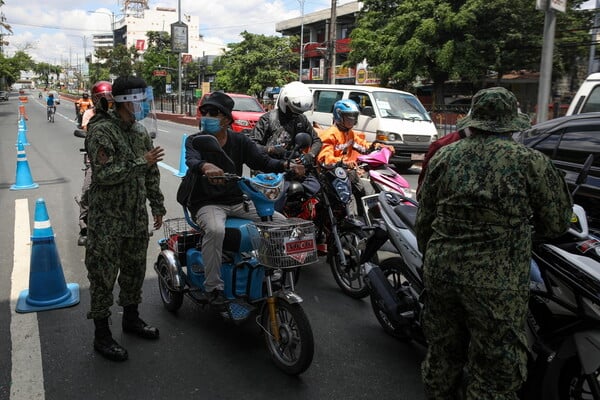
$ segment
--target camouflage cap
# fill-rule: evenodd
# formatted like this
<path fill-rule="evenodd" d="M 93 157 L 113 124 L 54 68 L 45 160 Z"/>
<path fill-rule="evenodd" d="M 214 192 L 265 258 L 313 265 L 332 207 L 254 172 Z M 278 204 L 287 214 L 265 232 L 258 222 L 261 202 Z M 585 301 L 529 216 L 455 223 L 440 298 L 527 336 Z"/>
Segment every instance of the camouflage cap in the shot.
<path fill-rule="evenodd" d="M 504 133 L 519 131 L 529 128 L 531 125 L 527 116 L 519 112 L 517 100 L 513 93 L 506 89 L 501 87 L 491 87 L 493 88 L 483 89 L 476 93 L 472 100 L 471 108 L 467 116 L 461 119 L 457 123 L 457 129 L 460 130 L 470 127 L 476 128 L 487 132 Z"/>

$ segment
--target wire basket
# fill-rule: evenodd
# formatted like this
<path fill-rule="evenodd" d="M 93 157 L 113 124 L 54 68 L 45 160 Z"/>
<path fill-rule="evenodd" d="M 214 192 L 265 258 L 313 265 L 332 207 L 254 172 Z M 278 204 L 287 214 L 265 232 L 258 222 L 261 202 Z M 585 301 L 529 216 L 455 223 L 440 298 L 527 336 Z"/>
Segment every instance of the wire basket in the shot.
<path fill-rule="evenodd" d="M 163 221 L 164 232 L 168 247 L 180 256 L 184 256 L 188 249 L 200 246 L 203 234 L 203 232 L 196 231 L 190 226 L 184 218 L 176 218 Z"/>
<path fill-rule="evenodd" d="M 317 250 L 315 236 L 315 227 L 312 222 L 297 218 L 288 218 L 290 219 L 279 221 L 267 221 L 255 222 L 256 232 L 251 236 L 253 247 L 257 250 L 259 262 L 267 267 L 278 268 L 293 268 L 314 263 L 318 261 Z"/>

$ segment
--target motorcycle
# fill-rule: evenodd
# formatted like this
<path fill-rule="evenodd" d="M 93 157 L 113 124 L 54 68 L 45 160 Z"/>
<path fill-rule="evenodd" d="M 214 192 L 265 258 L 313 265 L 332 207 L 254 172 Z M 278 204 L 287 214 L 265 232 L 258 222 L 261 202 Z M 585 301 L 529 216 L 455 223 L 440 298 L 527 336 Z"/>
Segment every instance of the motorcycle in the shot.
<path fill-rule="evenodd" d="M 361 155 L 357 159 L 359 168 L 363 170 L 367 173 L 370 183 L 375 193 L 379 193 L 383 191 L 394 191 L 412 197 L 412 192 L 410 189 L 410 183 L 396 171 L 389 166 L 389 161 L 392 155 L 392 151 L 388 147 L 383 147 L 377 150 L 372 151 L 367 154 Z"/>
<path fill-rule="evenodd" d="M 575 204 L 572 223 L 567 233 L 551 241 L 534 241 L 531 266 L 530 300 L 526 328 L 529 344 L 528 377 L 519 394 L 520 398 L 530 400 L 600 399 L 600 386 L 597 379 L 600 374 L 600 239 L 589 232 L 585 210 Z M 374 229 L 361 258 L 366 283 L 371 291 L 371 305 L 377 319 L 385 332 L 402 341 L 413 341 L 427 345 L 421 326 L 423 303 L 422 255 L 418 249 L 414 230 L 417 202 L 398 193 L 382 192 L 377 195 L 377 209 L 372 213 L 382 220 Z M 377 264 L 373 261 L 378 250 L 389 239 L 398 254 Z M 590 156 L 578 178 L 575 190 L 584 182 L 594 159 Z"/>
<path fill-rule="evenodd" d="M 297 375 L 305 371 L 312 362 L 314 350 L 314 339 L 309 321 L 301 306 L 302 298 L 296 293 L 293 271 L 298 268 L 318 261 L 315 240 L 315 231 L 312 222 L 299 219 L 288 219 L 284 221 L 273 221 L 273 205 L 280 195 L 284 182 L 284 174 L 260 174 L 250 178 L 227 174 L 222 179 L 236 181 L 241 189 L 254 203 L 262 221 L 258 222 L 237 218 L 227 218 L 221 274 L 225 284 L 224 294 L 229 301 L 225 307 L 217 310 L 224 319 L 239 324 L 255 316 L 255 321 L 264 335 L 266 346 L 275 365 L 289 375 Z M 188 211 L 184 207 L 184 218 L 177 218 L 164 221 L 165 238 L 159 241 L 161 250 L 154 265 L 158 277 L 159 291 L 164 307 L 173 313 L 180 308 L 185 295 L 197 304 L 205 305 L 209 304 L 204 291 L 204 270 L 202 242 L 202 230 L 191 218 Z M 222 151 L 213 137 L 196 137 L 203 151 Z"/>

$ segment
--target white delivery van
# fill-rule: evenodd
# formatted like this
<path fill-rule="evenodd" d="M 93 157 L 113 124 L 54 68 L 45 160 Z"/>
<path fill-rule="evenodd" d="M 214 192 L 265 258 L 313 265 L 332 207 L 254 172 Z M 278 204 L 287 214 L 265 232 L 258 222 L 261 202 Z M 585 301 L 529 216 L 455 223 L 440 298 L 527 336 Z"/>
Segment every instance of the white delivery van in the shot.
<path fill-rule="evenodd" d="M 385 88 L 366 86 L 315 84 L 307 84 L 313 94 L 314 100 L 313 110 L 305 113 L 310 121 L 324 128 L 331 126 L 333 119 L 332 111 L 335 102 L 342 99 L 351 99 L 357 103 L 361 112 L 354 130 L 358 132 L 363 132 L 368 142 L 376 139 L 395 148 L 395 153 L 390 161 L 400 169 L 408 169 L 413 163 L 423 160 L 431 142 L 437 139 L 437 131 L 434 123 L 425 109 L 416 96 L 406 92 Z"/>
<path fill-rule="evenodd" d="M 589 75 L 583 83 L 572 100 L 567 111 L 566 115 L 572 115 L 591 112 L 600 112 L 600 73 L 594 73 Z"/>

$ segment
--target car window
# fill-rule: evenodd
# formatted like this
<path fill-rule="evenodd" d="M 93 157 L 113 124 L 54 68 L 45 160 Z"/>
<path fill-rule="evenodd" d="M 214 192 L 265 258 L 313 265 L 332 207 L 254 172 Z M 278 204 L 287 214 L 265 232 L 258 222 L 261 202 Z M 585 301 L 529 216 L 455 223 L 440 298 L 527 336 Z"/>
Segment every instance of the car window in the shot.
<path fill-rule="evenodd" d="M 234 101 L 233 111 L 257 112 L 264 112 L 264 111 L 256 99 L 252 98 L 240 97 L 232 97 Z"/>
<path fill-rule="evenodd" d="M 562 136 L 556 156 L 556 160 L 579 164 L 583 164 L 590 153 L 600 154 L 600 126 L 589 126 L 575 127 L 578 129 L 567 129 Z M 600 157 L 595 158 L 594 166 L 600 166 Z"/>
<path fill-rule="evenodd" d="M 592 112 L 596 112 L 600 111 L 600 85 L 596 85 L 591 91 L 587 97 L 587 99 L 580 112 L 583 113 Z"/>
<path fill-rule="evenodd" d="M 342 99 L 343 95 L 343 91 L 334 91 L 316 90 L 314 93 L 314 101 L 315 107 L 314 111 L 318 112 L 331 113 L 333 112 L 333 106 L 337 100 Z"/>
<path fill-rule="evenodd" d="M 374 92 L 375 101 L 380 113 L 383 118 L 389 118 L 413 120 L 431 121 L 429 115 L 417 98 L 409 94 L 390 92 Z"/>
<path fill-rule="evenodd" d="M 349 97 L 349 99 L 355 101 L 359 107 L 360 110 L 367 106 L 371 107 L 373 106 L 370 98 L 368 94 L 369 93 L 361 92 L 350 92 Z"/>

